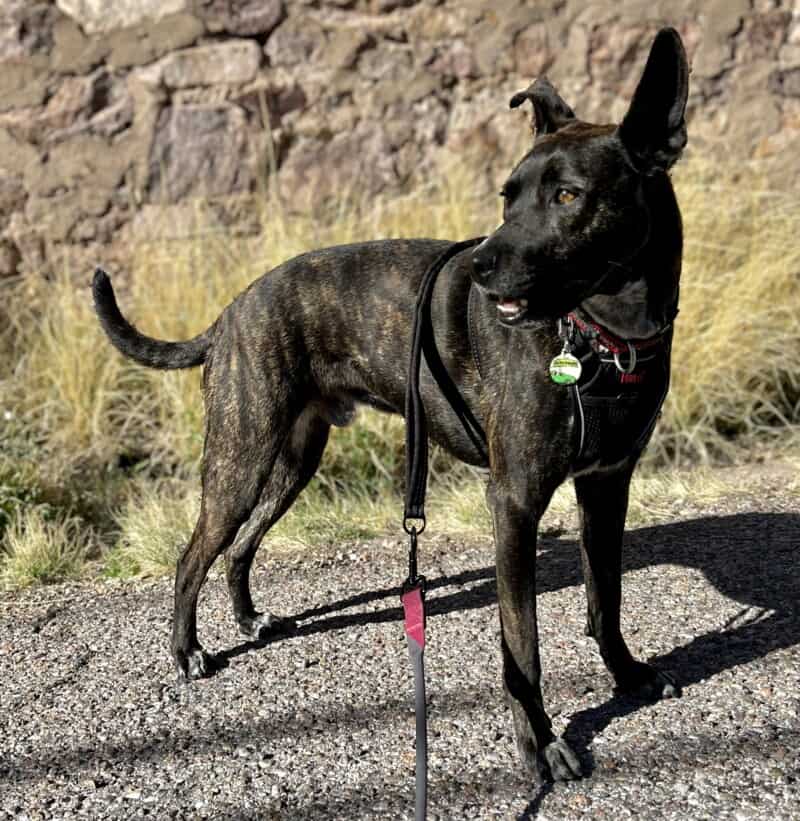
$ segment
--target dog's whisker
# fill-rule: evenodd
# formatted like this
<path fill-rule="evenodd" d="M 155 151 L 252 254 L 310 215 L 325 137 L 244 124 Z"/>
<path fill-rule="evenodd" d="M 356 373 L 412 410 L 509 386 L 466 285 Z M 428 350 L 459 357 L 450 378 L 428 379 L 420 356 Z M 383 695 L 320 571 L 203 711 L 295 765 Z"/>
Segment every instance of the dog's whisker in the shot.
<path fill-rule="evenodd" d="M 629 264 L 620 262 L 613 260 L 606 260 L 608 265 L 617 267 L 622 269 L 626 271 L 633 272 L 633 270 Z"/>

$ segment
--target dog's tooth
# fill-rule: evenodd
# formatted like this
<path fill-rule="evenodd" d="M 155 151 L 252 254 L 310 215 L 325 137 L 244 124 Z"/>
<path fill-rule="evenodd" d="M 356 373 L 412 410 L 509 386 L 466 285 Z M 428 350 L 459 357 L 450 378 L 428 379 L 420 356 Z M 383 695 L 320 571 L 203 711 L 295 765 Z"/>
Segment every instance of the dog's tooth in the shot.
<path fill-rule="evenodd" d="M 500 299 L 497 303 L 497 307 L 499 311 L 507 315 L 516 314 L 522 312 L 527 306 L 527 299 Z"/>
<path fill-rule="evenodd" d="M 521 301 L 513 300 L 502 300 L 497 303 L 497 310 L 504 316 L 508 318 L 514 318 L 520 315 L 524 311 L 524 307 L 521 303 Z"/>

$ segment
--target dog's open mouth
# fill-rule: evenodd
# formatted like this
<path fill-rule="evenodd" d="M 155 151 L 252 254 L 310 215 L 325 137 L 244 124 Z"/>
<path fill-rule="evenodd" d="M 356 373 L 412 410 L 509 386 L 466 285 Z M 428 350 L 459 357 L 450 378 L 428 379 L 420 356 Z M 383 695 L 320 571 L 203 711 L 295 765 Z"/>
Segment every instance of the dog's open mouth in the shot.
<path fill-rule="evenodd" d="M 528 300 L 524 298 L 518 298 L 514 299 L 508 298 L 499 298 L 496 305 L 499 320 L 505 324 L 512 325 L 522 320 L 528 314 Z"/>

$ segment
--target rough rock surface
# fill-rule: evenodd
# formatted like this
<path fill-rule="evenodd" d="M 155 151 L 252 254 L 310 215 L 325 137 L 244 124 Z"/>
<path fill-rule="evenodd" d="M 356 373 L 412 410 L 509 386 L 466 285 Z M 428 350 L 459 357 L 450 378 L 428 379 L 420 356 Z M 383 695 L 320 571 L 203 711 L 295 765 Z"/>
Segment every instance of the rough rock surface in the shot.
<path fill-rule="evenodd" d="M 263 645 L 245 642 L 234 628 L 221 573 L 209 580 L 200 598 L 199 625 L 203 642 L 228 664 L 213 677 L 190 685 L 177 684 L 167 651 L 172 582 L 65 585 L 0 598 L 0 819 L 135 818 L 297 820 L 405 819 L 413 816 L 413 731 L 412 692 L 396 586 L 403 577 L 404 544 L 391 541 L 339 546 L 300 556 L 272 557 L 255 572 L 257 600 L 299 620 L 295 634 Z M 794 503 L 778 504 L 773 496 L 731 512 L 707 510 L 661 526 L 634 529 L 627 535 L 623 626 L 633 651 L 671 671 L 683 684 L 683 698 L 652 704 L 614 694 L 593 642 L 583 635 L 585 608 L 577 548 L 571 535 L 542 540 L 537 567 L 545 699 L 555 726 L 578 752 L 589 778 L 540 790 L 518 764 L 502 690 L 493 555 L 489 543 L 463 544 L 424 539 L 420 560 L 430 583 L 430 613 L 426 659 L 430 708 L 430 820 L 533 819 L 647 819 L 651 821 L 791 821 L 800 803 L 800 578 L 796 572 L 800 521 Z"/>
<path fill-rule="evenodd" d="M 130 0 L 113 3 L 96 0 L 3 0 L 0 13 L 0 275 L 40 269 L 73 254 L 82 261 L 100 253 L 106 257 L 152 235 L 135 216 L 140 208 L 204 198 L 257 197 L 268 169 L 277 161 L 277 188 L 287 208 L 308 208 L 355 186 L 367 196 L 421 184 L 454 157 L 476 168 L 475 187 L 495 186 L 527 143 L 526 115 L 506 108 L 511 94 L 546 72 L 585 119 L 605 121 L 621 117 L 656 29 L 666 23 L 682 31 L 693 65 L 690 111 L 690 149 L 758 164 L 772 185 L 793 187 L 800 172 L 800 0 L 562 0 L 477 2 L 473 0 Z M 170 220 L 160 220 L 161 232 L 169 231 Z"/>

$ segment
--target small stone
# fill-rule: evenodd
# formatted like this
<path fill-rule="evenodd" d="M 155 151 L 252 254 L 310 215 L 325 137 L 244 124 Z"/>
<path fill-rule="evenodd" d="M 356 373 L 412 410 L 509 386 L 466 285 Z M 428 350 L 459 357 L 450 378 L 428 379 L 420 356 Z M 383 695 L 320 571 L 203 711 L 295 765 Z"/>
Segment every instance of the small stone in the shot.
<path fill-rule="evenodd" d="M 162 80 L 168 88 L 184 88 L 194 86 L 207 86 L 217 84 L 245 84 L 254 79 L 261 61 L 261 53 L 256 43 L 249 40 L 229 40 L 223 43 L 205 45 L 177 51 L 162 60 Z"/>
<path fill-rule="evenodd" d="M 162 17 L 185 10 L 189 4 L 188 0 L 117 0 L 113 4 L 106 0 L 56 0 L 57 7 L 65 14 L 73 19 L 89 34 L 108 32 L 133 26 L 143 22 L 154 22 Z"/>

